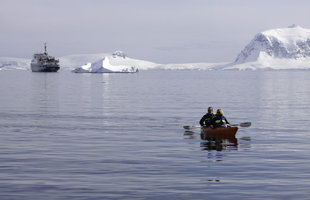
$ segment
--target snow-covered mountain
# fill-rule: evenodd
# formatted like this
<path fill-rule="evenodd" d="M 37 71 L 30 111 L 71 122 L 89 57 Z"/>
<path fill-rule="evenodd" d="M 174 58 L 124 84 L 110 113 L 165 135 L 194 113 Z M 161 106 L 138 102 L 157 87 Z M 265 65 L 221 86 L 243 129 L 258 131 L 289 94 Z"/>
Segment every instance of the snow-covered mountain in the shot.
<path fill-rule="evenodd" d="M 277 29 L 268 30 L 257 34 L 254 38 L 241 52 L 236 59 L 234 63 L 238 63 L 251 62 L 257 60 L 261 55 L 268 56 L 275 58 L 296 59 L 303 59 L 310 56 L 310 29 L 305 29 L 299 26 L 293 25 L 287 28 Z"/>
<path fill-rule="evenodd" d="M 224 67 L 224 69 L 254 69 L 252 70 L 259 69 L 310 69 L 310 29 L 306 29 L 296 25 L 293 25 L 286 28 L 282 28 L 269 30 L 256 34 L 254 38 L 241 52 L 233 63 L 229 65 Z"/>

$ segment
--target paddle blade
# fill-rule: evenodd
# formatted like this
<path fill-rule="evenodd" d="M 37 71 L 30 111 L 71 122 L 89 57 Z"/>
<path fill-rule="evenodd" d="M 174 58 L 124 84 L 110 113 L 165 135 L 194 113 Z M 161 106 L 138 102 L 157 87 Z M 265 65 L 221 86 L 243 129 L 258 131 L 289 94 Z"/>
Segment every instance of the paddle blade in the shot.
<path fill-rule="evenodd" d="M 251 126 L 251 122 L 242 122 L 244 123 L 240 123 L 239 126 L 242 127 L 250 127 Z"/>
<path fill-rule="evenodd" d="M 201 126 L 184 126 L 182 127 L 186 130 L 189 130 L 201 128 Z"/>

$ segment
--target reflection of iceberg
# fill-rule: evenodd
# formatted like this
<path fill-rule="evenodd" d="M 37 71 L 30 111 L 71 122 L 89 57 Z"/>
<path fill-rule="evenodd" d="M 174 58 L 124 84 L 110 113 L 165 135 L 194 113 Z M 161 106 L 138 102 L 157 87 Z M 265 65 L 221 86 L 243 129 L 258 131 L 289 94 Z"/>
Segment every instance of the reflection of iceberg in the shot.
<path fill-rule="evenodd" d="M 133 66 L 119 65 L 111 65 L 109 61 L 108 57 L 104 57 L 104 58 L 99 60 L 99 61 L 92 63 L 88 63 L 84 65 L 73 70 L 73 72 L 80 73 L 133 73 L 138 72 L 138 70 L 137 68 Z"/>

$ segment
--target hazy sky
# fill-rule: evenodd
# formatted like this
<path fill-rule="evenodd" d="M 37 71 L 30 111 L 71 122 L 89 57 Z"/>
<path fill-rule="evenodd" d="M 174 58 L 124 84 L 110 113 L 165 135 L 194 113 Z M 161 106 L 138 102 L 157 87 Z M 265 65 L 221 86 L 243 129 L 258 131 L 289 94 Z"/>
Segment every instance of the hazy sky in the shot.
<path fill-rule="evenodd" d="M 16 57 L 31 58 L 32 54 L 43 50 L 43 43 L 47 41 L 49 53 L 58 57 L 73 54 L 98 53 L 107 53 L 122 49 L 129 57 L 147 60 L 159 63 L 210 62 L 218 62 L 233 61 L 237 55 L 252 38 L 257 33 L 268 29 L 286 27 L 292 24 L 296 24 L 306 28 L 310 28 L 310 0 L 304 0 L 163 0 L 0 0 L 0 57 Z"/>

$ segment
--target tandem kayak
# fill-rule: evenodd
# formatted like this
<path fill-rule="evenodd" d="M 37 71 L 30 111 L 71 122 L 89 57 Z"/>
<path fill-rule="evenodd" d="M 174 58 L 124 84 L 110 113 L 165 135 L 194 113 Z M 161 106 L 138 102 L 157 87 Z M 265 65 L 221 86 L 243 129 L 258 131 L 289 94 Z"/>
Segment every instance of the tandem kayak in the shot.
<path fill-rule="evenodd" d="M 238 128 L 237 126 L 233 126 L 231 127 L 221 127 L 217 128 L 203 127 L 200 129 L 202 130 L 201 133 L 202 134 L 207 137 L 218 138 L 235 138 L 235 136 L 238 130 Z"/>

